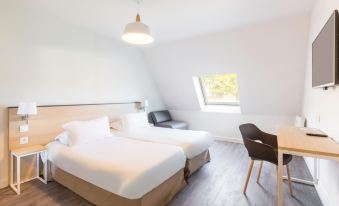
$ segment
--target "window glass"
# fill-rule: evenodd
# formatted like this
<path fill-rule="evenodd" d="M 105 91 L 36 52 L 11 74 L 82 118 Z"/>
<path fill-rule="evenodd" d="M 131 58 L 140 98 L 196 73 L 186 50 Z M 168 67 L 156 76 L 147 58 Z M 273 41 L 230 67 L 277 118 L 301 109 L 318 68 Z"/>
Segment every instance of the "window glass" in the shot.
<path fill-rule="evenodd" d="M 226 74 L 208 75 L 200 76 L 199 79 L 204 99 L 206 105 L 230 105 L 239 106 L 239 94 L 238 87 L 237 74 L 233 73 L 231 74 Z"/>

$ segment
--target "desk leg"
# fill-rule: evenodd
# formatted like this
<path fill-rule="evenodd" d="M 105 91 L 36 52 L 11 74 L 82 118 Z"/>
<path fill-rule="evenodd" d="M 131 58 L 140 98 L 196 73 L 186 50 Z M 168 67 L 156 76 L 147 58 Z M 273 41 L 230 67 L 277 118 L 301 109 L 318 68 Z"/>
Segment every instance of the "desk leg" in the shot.
<path fill-rule="evenodd" d="M 318 167 L 319 169 L 319 160 L 318 158 L 314 158 L 314 173 L 313 177 L 314 176 L 313 180 L 314 184 L 318 184 L 319 171 Z"/>
<path fill-rule="evenodd" d="M 283 206 L 283 180 L 282 176 L 283 170 L 283 154 L 279 149 L 278 154 L 278 183 L 277 182 L 278 190 L 278 206 Z"/>
<path fill-rule="evenodd" d="M 37 174 L 37 178 L 41 177 L 40 176 L 40 160 L 39 153 L 37 153 L 36 156 L 36 163 L 37 167 L 36 169 L 37 171 L 36 170 Z"/>
<path fill-rule="evenodd" d="M 16 166 L 17 172 L 16 170 L 17 174 L 17 193 L 19 196 L 20 192 L 21 177 L 20 171 L 21 173 L 20 162 L 21 158 L 19 157 L 17 157 L 17 168 Z"/>
<path fill-rule="evenodd" d="M 13 164 L 14 164 L 13 156 L 11 153 L 10 160 L 10 176 L 11 174 L 10 181 L 10 185 L 13 186 L 14 180 L 14 173 L 13 166 L 14 168 Z"/>
<path fill-rule="evenodd" d="M 47 160 L 44 164 L 44 182 L 46 185 L 48 180 L 47 173 L 47 166 L 48 162 Z"/>

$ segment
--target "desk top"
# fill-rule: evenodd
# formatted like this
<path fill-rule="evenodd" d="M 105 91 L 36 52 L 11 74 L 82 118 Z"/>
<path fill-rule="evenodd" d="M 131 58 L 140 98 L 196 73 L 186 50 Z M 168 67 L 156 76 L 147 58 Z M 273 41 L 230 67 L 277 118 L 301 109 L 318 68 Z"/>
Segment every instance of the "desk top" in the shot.
<path fill-rule="evenodd" d="M 19 156 L 25 155 L 29 154 L 43 151 L 47 149 L 45 146 L 41 145 L 33 145 L 35 146 L 30 146 L 18 149 L 15 149 L 10 152 L 13 154 Z"/>
<path fill-rule="evenodd" d="M 339 158 L 339 144 L 330 138 L 326 137 L 321 137 L 309 136 L 305 134 L 313 130 L 308 130 L 304 128 L 292 127 L 285 127 L 278 129 L 278 149 L 302 153 L 305 153 L 313 155 L 318 155 Z"/>

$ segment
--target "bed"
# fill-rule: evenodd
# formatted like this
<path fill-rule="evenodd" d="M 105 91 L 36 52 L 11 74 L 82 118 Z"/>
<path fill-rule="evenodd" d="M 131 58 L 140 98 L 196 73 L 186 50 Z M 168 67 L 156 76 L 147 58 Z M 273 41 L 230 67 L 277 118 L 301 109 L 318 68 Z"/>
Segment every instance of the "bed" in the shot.
<path fill-rule="evenodd" d="M 48 176 L 96 205 L 131 206 L 161 206 L 169 202 L 186 184 L 184 173 L 187 163 L 185 154 L 182 148 L 169 145 L 149 142 L 119 137 L 109 137 L 112 139 L 92 138 L 90 137 L 104 137 L 100 135 L 93 135 L 93 132 L 105 133 L 104 138 L 111 135 L 110 128 L 108 122 L 114 121 L 123 114 L 139 111 L 140 102 L 127 102 L 123 103 L 115 103 L 68 105 L 55 105 L 39 106 L 37 115 L 30 119 L 30 142 L 24 146 L 19 143 L 22 135 L 18 129 L 24 122 L 21 117 L 17 115 L 17 107 L 9 108 L 8 116 L 9 122 L 9 150 L 40 144 L 44 145 L 48 144 L 49 149 L 48 162 L 50 172 Z M 34 159 L 23 162 L 22 179 L 28 180 L 36 175 L 36 161 Z M 105 116 L 105 126 L 96 125 L 96 129 L 91 130 L 87 123 L 95 118 L 99 118 Z M 55 141 L 55 137 L 65 133 L 66 126 L 77 126 L 60 140 Z M 79 129 L 79 121 L 88 121 Z M 80 146 L 83 140 L 86 140 L 86 144 Z M 87 142 L 87 137 L 92 140 Z M 203 159 L 197 157 L 197 161 Z M 72 122 L 77 124 L 67 124 Z M 116 184 L 112 185 L 113 180 Z"/>
<path fill-rule="evenodd" d="M 166 128 L 154 127 L 148 124 L 147 116 L 143 113 L 133 113 L 123 115 L 117 120 L 111 123 L 111 131 L 114 135 L 123 137 L 133 139 L 164 144 L 177 146 L 183 149 L 184 152 L 187 159 L 186 164 L 185 171 L 185 175 L 186 179 L 206 163 L 210 161 L 209 147 L 213 144 L 214 140 L 213 136 L 207 132 L 203 131 L 183 130 Z"/>
<path fill-rule="evenodd" d="M 69 147 L 57 141 L 52 142 L 48 144 L 48 159 L 50 163 L 50 172 L 54 180 L 65 186 L 96 205 L 137 206 L 157 206 L 164 205 L 170 201 L 178 191 L 180 191 L 186 184 L 184 176 L 185 157 L 181 148 L 173 146 L 133 140 L 114 136 L 94 140 L 85 144 L 81 144 L 73 147 Z"/>

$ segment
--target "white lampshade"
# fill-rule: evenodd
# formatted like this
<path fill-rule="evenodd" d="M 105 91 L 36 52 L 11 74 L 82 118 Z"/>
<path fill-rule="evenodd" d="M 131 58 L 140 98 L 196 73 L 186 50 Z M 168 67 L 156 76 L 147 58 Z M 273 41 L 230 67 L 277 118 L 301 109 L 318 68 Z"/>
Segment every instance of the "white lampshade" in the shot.
<path fill-rule="evenodd" d="M 122 39 L 127 42 L 132 44 L 136 44 L 140 45 L 149 44 L 153 42 L 154 40 L 152 36 L 151 35 L 149 27 L 145 24 L 140 22 L 140 17 L 141 16 L 137 15 L 136 22 L 134 22 L 127 24 L 125 28 L 124 33 L 122 36 Z"/>
<path fill-rule="evenodd" d="M 17 112 L 18 115 L 33 115 L 37 114 L 37 104 L 34 102 L 22 102 L 18 104 L 20 105 L 19 106 Z"/>

